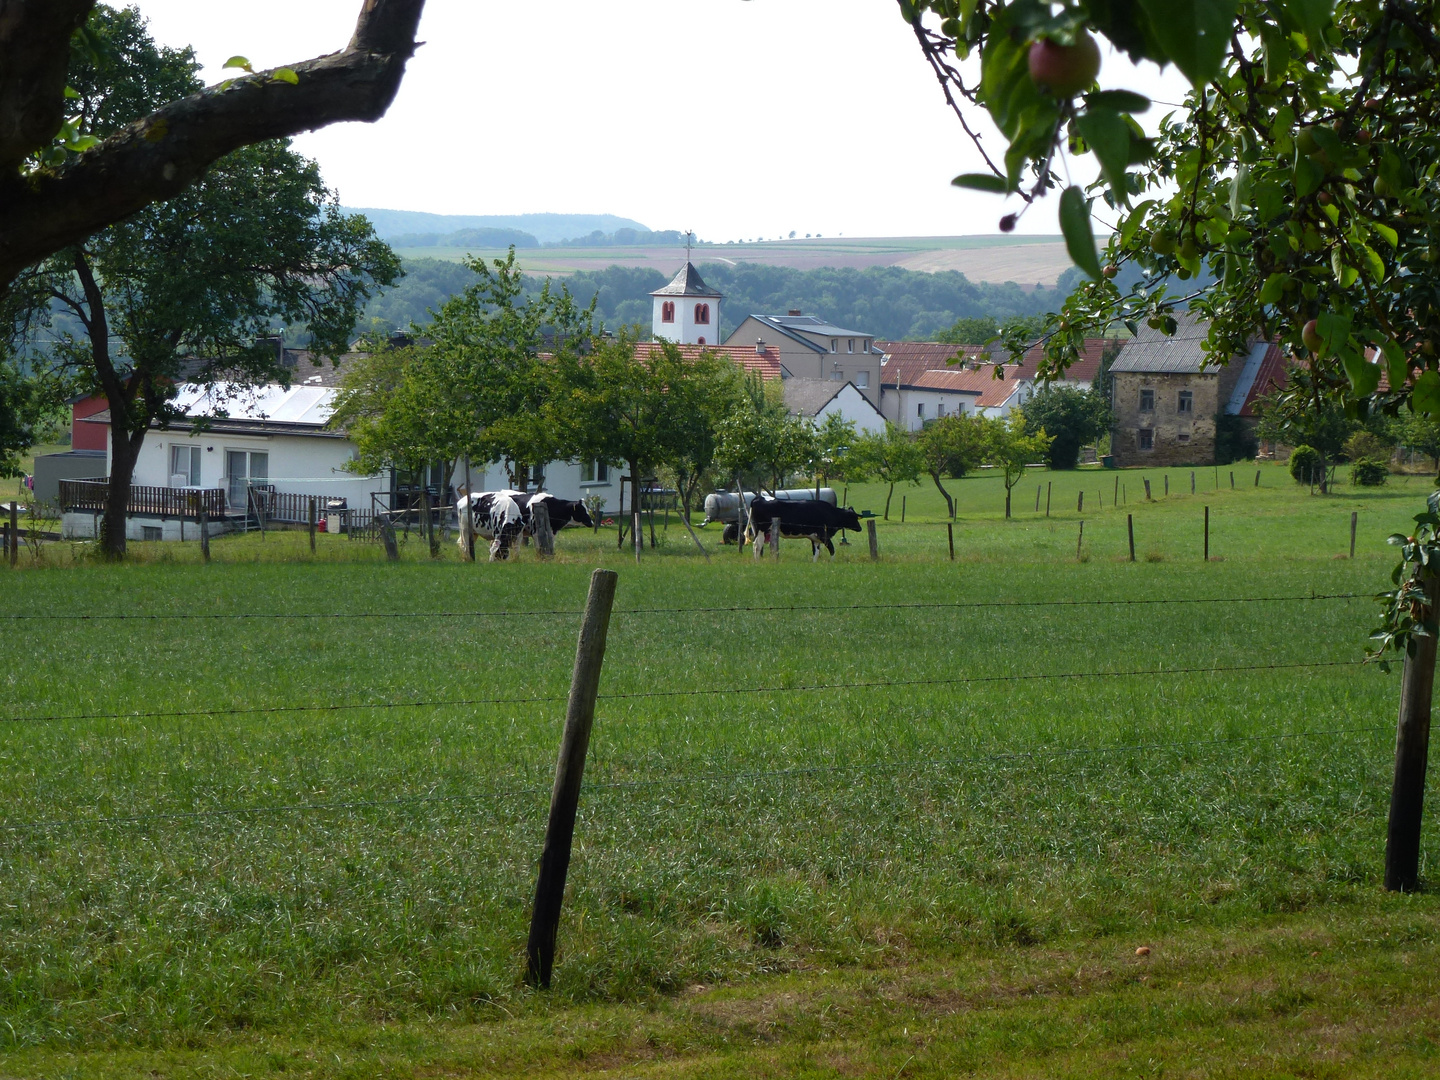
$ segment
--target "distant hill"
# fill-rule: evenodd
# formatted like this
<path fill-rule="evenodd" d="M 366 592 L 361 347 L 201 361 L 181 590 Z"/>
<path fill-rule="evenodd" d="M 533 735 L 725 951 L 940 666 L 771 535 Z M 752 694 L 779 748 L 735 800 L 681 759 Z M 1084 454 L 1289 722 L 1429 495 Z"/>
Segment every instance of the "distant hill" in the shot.
<path fill-rule="evenodd" d="M 549 213 L 510 215 L 445 215 L 422 212 L 373 208 L 346 208 L 347 212 L 360 213 L 369 219 L 382 239 L 392 241 L 408 234 L 449 234 L 468 229 L 495 229 L 516 230 L 534 237 L 540 243 L 551 243 L 588 236 L 593 233 L 612 234 L 621 229 L 631 229 L 641 233 L 650 233 L 648 227 L 634 220 L 607 214 L 594 215 Z"/>

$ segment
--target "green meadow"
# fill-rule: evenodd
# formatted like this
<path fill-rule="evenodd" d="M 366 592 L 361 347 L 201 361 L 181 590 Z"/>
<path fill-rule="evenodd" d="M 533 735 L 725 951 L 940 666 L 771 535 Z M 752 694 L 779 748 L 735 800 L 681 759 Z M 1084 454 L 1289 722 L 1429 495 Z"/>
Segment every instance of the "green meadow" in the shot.
<path fill-rule="evenodd" d="M 1274 465 L 1226 468 L 1186 470 L 1040 472 L 1016 486 L 1008 523 L 998 476 L 946 481 L 960 504 L 950 531 L 933 484 L 896 489 L 873 563 L 863 534 L 812 564 L 806 542 L 786 541 L 779 562 L 720 546 L 717 527 L 699 531 L 710 560 L 663 514 L 639 564 L 611 530 L 561 532 L 556 560 L 466 565 L 451 542 L 434 561 L 413 536 L 394 565 L 375 544 L 275 531 L 216 540 L 207 566 L 193 545 L 139 544 L 127 565 L 100 565 L 83 544 L 47 543 L 0 575 L 0 624 L 7 633 L 0 752 L 0 1075 L 11 1076 L 995 1076 L 1430 1076 L 1440 1070 L 1440 948 L 1434 892 L 1389 896 L 1380 887 L 1399 677 L 1359 663 L 1395 558 L 1383 539 L 1423 507 L 1426 477 L 1314 496 Z M 523 985 L 525 938 L 578 622 L 592 567 L 620 572 L 553 984 L 544 994 Z M 886 490 L 873 484 L 849 490 L 856 508 L 882 513 Z M 1440 840 L 1429 816 L 1422 874 Z M 1204 507 L 1210 507 L 1210 560 L 1202 560 Z"/>

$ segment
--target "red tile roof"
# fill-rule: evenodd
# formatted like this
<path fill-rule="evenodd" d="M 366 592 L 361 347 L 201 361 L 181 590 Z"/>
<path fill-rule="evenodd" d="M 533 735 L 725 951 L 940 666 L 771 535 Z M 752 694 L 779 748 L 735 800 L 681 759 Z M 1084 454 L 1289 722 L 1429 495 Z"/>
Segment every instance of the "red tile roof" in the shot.
<path fill-rule="evenodd" d="M 747 372 L 758 372 L 765 380 L 781 378 L 781 366 L 778 348 L 767 346 L 763 353 L 757 353 L 755 345 L 677 345 L 681 353 L 687 360 L 698 359 L 702 353 L 727 358 Z M 660 348 L 660 342 L 642 342 L 637 344 L 637 355 L 646 356 Z"/>
<path fill-rule="evenodd" d="M 874 345 L 885 354 L 881 375 L 881 385 L 978 391 L 977 408 L 992 408 L 1003 404 L 1015 391 L 1022 381 L 1033 378 L 1043 351 L 1040 345 L 1032 347 L 1019 364 L 1006 362 L 996 365 L 992 347 L 968 345 L 962 346 L 930 342 L 878 342 Z M 1087 338 L 1080 356 L 1066 372 L 1064 382 L 1092 383 L 1098 374 L 1104 351 L 1112 342 L 1103 338 Z M 995 378 L 997 366 L 1003 368 L 1003 378 Z"/>

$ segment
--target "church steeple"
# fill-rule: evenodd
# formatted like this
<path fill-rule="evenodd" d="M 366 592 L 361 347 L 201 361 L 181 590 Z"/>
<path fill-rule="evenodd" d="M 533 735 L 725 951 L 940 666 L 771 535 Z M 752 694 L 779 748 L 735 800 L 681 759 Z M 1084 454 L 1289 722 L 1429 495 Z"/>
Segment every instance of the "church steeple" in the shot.
<path fill-rule="evenodd" d="M 685 344 L 718 344 L 720 340 L 720 303 L 724 296 L 705 284 L 692 262 L 687 262 L 668 284 L 653 293 L 653 333 L 655 338 Z"/>

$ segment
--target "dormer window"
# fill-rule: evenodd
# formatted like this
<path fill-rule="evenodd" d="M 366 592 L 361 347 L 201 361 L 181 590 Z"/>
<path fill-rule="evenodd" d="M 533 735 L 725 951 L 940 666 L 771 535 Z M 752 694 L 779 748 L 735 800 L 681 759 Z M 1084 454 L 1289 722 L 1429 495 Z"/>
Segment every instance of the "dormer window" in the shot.
<path fill-rule="evenodd" d="M 664 301 L 661 307 L 661 321 L 665 323 L 673 323 L 675 320 L 675 303 L 670 301 Z"/>
<path fill-rule="evenodd" d="M 708 325 L 710 321 L 710 309 L 708 304 L 703 303 L 695 304 L 694 315 L 694 320 L 697 325 Z"/>

